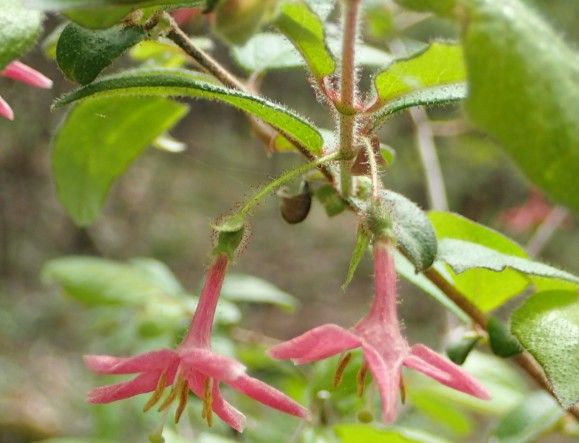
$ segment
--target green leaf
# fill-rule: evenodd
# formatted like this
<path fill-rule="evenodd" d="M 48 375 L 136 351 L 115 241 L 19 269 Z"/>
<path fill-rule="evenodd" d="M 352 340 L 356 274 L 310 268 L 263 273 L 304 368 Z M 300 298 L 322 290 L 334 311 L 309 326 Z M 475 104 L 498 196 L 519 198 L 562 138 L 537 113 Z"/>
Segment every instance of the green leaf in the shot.
<path fill-rule="evenodd" d="M 282 35 L 271 33 L 262 33 L 254 35 L 244 46 L 236 46 L 231 49 L 235 59 L 240 66 L 250 72 L 264 72 L 270 70 L 290 69 L 303 67 L 306 63 L 302 56 L 298 53 L 293 45 Z M 366 45 L 358 44 L 356 54 L 357 63 L 364 66 L 386 66 L 392 59 L 390 54 Z M 328 38 L 327 41 L 330 51 L 335 54 L 340 52 L 340 39 Z"/>
<path fill-rule="evenodd" d="M 464 337 L 459 341 L 451 344 L 447 347 L 446 352 L 450 360 L 459 365 L 462 365 L 466 360 L 468 356 L 474 349 L 482 337 L 477 335 L 478 336 Z"/>
<path fill-rule="evenodd" d="M 461 83 L 451 85 L 437 86 L 412 92 L 391 101 L 380 109 L 377 113 L 373 115 L 373 129 L 375 130 L 394 114 L 411 107 L 420 106 L 441 106 L 446 105 L 463 100 L 467 94 L 467 89 L 466 84 Z"/>
<path fill-rule="evenodd" d="M 198 7 L 206 5 L 207 0 L 27 0 L 27 4 L 35 8 L 46 10 L 64 10 L 80 8 L 99 8 L 104 15 L 105 11 L 101 9 L 102 7 L 119 6 L 134 6 L 140 8 L 152 6 L 167 7 Z"/>
<path fill-rule="evenodd" d="M 458 0 L 394 0 L 399 4 L 404 7 L 412 10 L 421 11 L 429 11 L 436 12 L 440 14 L 447 14 L 451 12 L 457 1 Z"/>
<path fill-rule="evenodd" d="M 434 230 L 429 220 L 424 212 L 414 203 L 400 194 L 387 190 L 380 191 L 380 197 L 385 203 L 390 213 L 390 217 L 392 221 L 392 228 L 398 245 L 402 250 L 404 254 L 413 264 L 417 272 L 424 270 L 431 266 L 436 258 L 437 250 L 437 242 Z"/>
<path fill-rule="evenodd" d="M 90 29 L 105 29 L 117 24 L 130 13 L 137 8 L 134 6 L 102 6 L 98 8 L 89 8 L 68 10 L 63 13 L 68 19 L 85 28 Z"/>
<path fill-rule="evenodd" d="M 393 427 L 385 429 L 363 424 L 341 424 L 334 427 L 336 433 L 342 443 L 366 443 L 370 442 L 375 443 L 445 443 L 449 441 L 418 430 L 398 427 Z"/>
<path fill-rule="evenodd" d="M 466 75 L 461 46 L 456 44 L 435 42 L 422 51 L 407 58 L 396 60 L 375 78 L 375 86 L 378 95 L 377 99 L 381 104 L 385 104 L 403 96 L 436 87 L 451 85 L 464 82 Z"/>
<path fill-rule="evenodd" d="M 42 14 L 23 7 L 20 0 L 2 0 L 2 6 L 0 9 L 0 70 L 12 61 L 25 53 L 33 46 L 37 39 L 41 30 L 42 18 Z"/>
<path fill-rule="evenodd" d="M 305 2 L 287 2 L 282 5 L 280 14 L 275 23 L 280 30 L 292 43 L 300 53 L 308 65 L 315 78 L 320 81 L 325 77 L 333 74 L 336 68 L 335 60 L 326 45 L 324 25 L 320 19 L 309 7 Z"/>
<path fill-rule="evenodd" d="M 511 315 L 511 330 L 521 343 L 535 358 L 542 366 L 559 400 L 565 409 L 579 400 L 579 296 L 576 291 L 547 291 L 538 293 L 531 297 L 518 309 Z"/>
<path fill-rule="evenodd" d="M 480 245 L 475 243 L 453 239 L 444 239 L 439 242 L 438 255 L 438 259 L 446 263 L 457 273 L 461 273 L 474 268 L 482 268 L 497 272 L 504 271 L 507 267 L 525 274 L 565 280 L 579 284 L 579 278 L 571 274 L 545 264 L 514 256 L 503 254 L 495 250 Z"/>
<path fill-rule="evenodd" d="M 370 243 L 370 238 L 367 231 L 364 227 L 360 226 L 357 231 L 356 242 L 352 256 L 349 266 L 346 278 L 342 286 L 342 290 L 344 290 L 349 286 L 360 263 L 367 251 L 368 247 Z"/>
<path fill-rule="evenodd" d="M 549 394 L 544 391 L 536 391 L 528 395 L 500 421 L 491 438 L 498 443 L 528 443 L 536 441 L 545 433 L 550 429 L 554 427 L 559 420 L 566 414 Z"/>
<path fill-rule="evenodd" d="M 347 207 L 347 204 L 333 186 L 329 185 L 322 185 L 315 191 L 315 196 L 320 202 L 323 206 L 329 218 L 337 215 L 344 211 Z"/>
<path fill-rule="evenodd" d="M 128 167 L 135 158 L 160 135 L 177 123 L 188 110 L 187 106 L 159 97 L 108 97 L 79 103 L 72 109 L 59 129 L 54 139 L 53 166 L 59 198 L 76 223 L 83 225 L 90 224 L 99 214 L 107 194 L 112 184 Z"/>
<path fill-rule="evenodd" d="M 465 58 L 469 75 L 469 95 L 466 106 L 473 122 L 494 137 L 511 156 L 527 177 L 555 200 L 579 211 L 579 194 L 577 190 L 577 178 L 579 174 L 579 126 L 576 119 L 579 114 L 579 56 L 563 42 L 560 36 L 522 2 L 518 0 L 463 0 L 463 13 Z"/>
<path fill-rule="evenodd" d="M 472 269 L 458 276 L 449 270 L 451 281 L 464 295 L 480 309 L 486 312 L 495 308 L 511 298 L 521 293 L 529 284 L 529 280 L 516 271 L 507 269 L 499 274 L 485 269 Z M 504 254 L 527 258 L 527 254 L 521 246 L 498 232 L 468 219 L 458 214 L 439 211 L 430 211 L 429 217 L 435 229 L 439 241 L 446 238 L 469 241 L 487 247 Z"/>
<path fill-rule="evenodd" d="M 58 65 L 69 79 L 84 85 L 93 81 L 103 69 L 110 65 L 113 61 L 127 50 L 145 38 L 146 34 L 142 27 L 132 26 L 117 26 L 104 30 L 88 30 L 70 22 L 62 32 L 58 41 L 56 52 Z"/>
<path fill-rule="evenodd" d="M 290 312 L 294 310 L 298 303 L 297 299 L 269 282 L 254 276 L 242 274 L 234 273 L 228 275 L 224 281 L 221 293 L 223 298 L 233 302 L 245 302 L 277 305 Z"/>
<path fill-rule="evenodd" d="M 435 285 L 421 273 L 417 273 L 415 268 L 411 262 L 405 257 L 400 252 L 396 251 L 395 256 L 396 271 L 401 276 L 411 283 L 416 286 L 429 295 L 466 324 L 470 323 L 471 319 Z"/>
<path fill-rule="evenodd" d="M 496 355 L 503 358 L 508 358 L 520 354 L 523 350 L 523 349 L 517 340 L 510 332 L 508 328 L 503 324 L 501 320 L 492 316 L 487 319 L 487 329 L 491 350 Z"/>
<path fill-rule="evenodd" d="M 204 76 L 187 71 L 164 69 L 139 69 L 125 72 L 121 74 L 105 77 L 73 92 L 55 101 L 55 106 L 58 107 L 90 97 L 127 96 L 185 96 L 215 100 L 229 104 L 243 111 L 250 113 L 293 137 L 313 153 L 318 154 L 322 153 L 323 139 L 319 131 L 297 114 L 263 98 L 212 84 L 203 80 Z"/>
<path fill-rule="evenodd" d="M 90 257 L 73 256 L 51 260 L 43 267 L 42 276 L 45 281 L 58 284 L 68 296 L 88 305 L 110 305 L 142 304 L 148 299 L 165 295 L 177 295 L 173 291 L 181 288 L 172 282 L 169 287 L 167 281 L 160 280 L 158 275 L 153 274 L 150 269 L 145 269 L 141 263 L 137 265 Z M 164 268 L 163 273 L 170 272 Z"/>

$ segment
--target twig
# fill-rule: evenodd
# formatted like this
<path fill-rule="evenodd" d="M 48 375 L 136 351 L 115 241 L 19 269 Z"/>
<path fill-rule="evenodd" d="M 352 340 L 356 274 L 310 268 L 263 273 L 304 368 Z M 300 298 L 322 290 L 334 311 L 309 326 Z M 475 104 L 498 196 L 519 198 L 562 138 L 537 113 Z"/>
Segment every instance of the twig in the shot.
<path fill-rule="evenodd" d="M 539 255 L 549 241 L 565 220 L 569 213 L 567 209 L 559 206 L 552 209 L 546 218 L 538 228 L 532 237 L 528 242 L 526 246 L 527 251 L 532 257 Z"/>

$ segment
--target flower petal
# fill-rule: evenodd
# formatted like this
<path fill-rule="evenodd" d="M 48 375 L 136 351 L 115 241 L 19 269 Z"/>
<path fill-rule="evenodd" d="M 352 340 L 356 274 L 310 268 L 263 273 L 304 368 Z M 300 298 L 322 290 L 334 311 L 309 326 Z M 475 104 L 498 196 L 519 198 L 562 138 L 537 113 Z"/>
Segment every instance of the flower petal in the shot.
<path fill-rule="evenodd" d="M 14 114 L 12 109 L 4 99 L 0 96 L 0 116 L 12 121 L 13 119 L 14 121 Z"/>
<path fill-rule="evenodd" d="M 219 388 L 218 383 L 214 383 L 213 390 L 212 409 L 220 418 L 222 420 L 238 432 L 242 432 L 245 427 L 246 418 L 244 414 L 239 411 L 225 400 L 222 395 Z"/>
<path fill-rule="evenodd" d="M 205 349 L 198 348 L 185 351 L 181 355 L 181 360 L 188 365 L 205 375 L 221 381 L 230 381 L 236 379 L 245 372 L 246 368 L 244 365 L 234 359 L 214 353 Z"/>
<path fill-rule="evenodd" d="M 372 374 L 374 379 L 378 385 L 380 393 L 382 405 L 382 418 L 385 423 L 392 423 L 396 419 L 397 413 L 398 396 L 400 388 L 400 364 L 393 365 L 388 365 L 386 361 L 382 358 L 376 349 L 368 345 L 364 345 L 363 348 L 365 359 Z"/>
<path fill-rule="evenodd" d="M 291 359 L 298 364 L 304 364 L 326 358 L 356 347 L 360 346 L 361 340 L 355 335 L 349 331 L 341 327 L 334 324 L 326 324 L 313 329 L 295 338 L 277 345 L 273 347 L 269 350 L 269 354 L 276 359 Z"/>
<path fill-rule="evenodd" d="M 484 400 L 490 399 L 490 395 L 486 388 L 459 366 L 446 359 L 423 344 L 418 344 L 411 347 L 410 354 L 404 361 L 404 365 L 416 370 L 438 381 L 443 384 L 452 388 Z"/>
<path fill-rule="evenodd" d="M 85 355 L 84 358 L 85 365 L 94 372 L 105 374 L 128 374 L 153 371 L 160 371 L 176 363 L 178 359 L 178 355 L 175 351 L 168 349 L 160 349 L 162 350 L 153 351 L 141 354 L 131 357 L 118 357 L 103 355 Z"/>
<path fill-rule="evenodd" d="M 50 79 L 34 69 L 18 61 L 14 61 L 6 66 L 4 70 L 0 72 L 0 75 L 28 84 L 35 87 L 47 89 L 52 87 L 53 82 Z"/>
<path fill-rule="evenodd" d="M 281 392 L 265 383 L 257 379 L 244 374 L 235 380 L 227 383 L 233 388 L 264 404 L 273 408 L 292 415 L 304 418 L 308 416 L 308 411 L 299 404 Z"/>
<path fill-rule="evenodd" d="M 161 374 L 159 371 L 154 373 L 150 373 L 142 374 L 130 381 L 106 386 L 99 387 L 90 391 L 87 398 L 88 402 L 97 404 L 108 403 L 127 398 L 140 394 L 153 391 L 156 388 L 158 380 Z"/>

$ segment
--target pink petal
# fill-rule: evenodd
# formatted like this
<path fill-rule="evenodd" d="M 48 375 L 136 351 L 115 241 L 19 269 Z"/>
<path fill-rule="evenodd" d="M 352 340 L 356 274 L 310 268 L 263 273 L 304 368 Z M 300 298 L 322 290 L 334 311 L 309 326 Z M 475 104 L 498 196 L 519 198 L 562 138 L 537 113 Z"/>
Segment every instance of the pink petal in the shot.
<path fill-rule="evenodd" d="M 2 76 L 16 80 L 30 85 L 36 87 L 47 89 L 52 87 L 52 81 L 41 73 L 26 65 L 18 61 L 12 61 L 0 74 Z"/>
<path fill-rule="evenodd" d="M 424 345 L 418 344 L 411 347 L 409 356 L 404 360 L 404 365 L 414 369 L 436 380 L 445 385 L 484 400 L 491 399 L 490 395 L 486 388 L 459 366 L 448 360 Z"/>
<path fill-rule="evenodd" d="M 212 409 L 220 418 L 222 420 L 238 432 L 242 432 L 245 427 L 245 422 L 246 420 L 245 415 L 224 400 L 219 388 L 218 383 L 214 383 L 213 390 Z"/>
<path fill-rule="evenodd" d="M 244 365 L 234 359 L 224 356 L 216 354 L 208 350 L 197 348 L 182 353 L 181 360 L 188 365 L 207 376 L 211 377 L 217 380 L 226 381 L 234 380 L 244 373 L 246 369 Z"/>
<path fill-rule="evenodd" d="M 106 374 L 128 374 L 153 371 L 160 371 L 176 363 L 179 357 L 175 351 L 167 349 L 161 349 L 163 350 L 153 351 L 126 358 L 103 355 L 88 355 L 84 356 L 85 365 L 94 372 Z"/>
<path fill-rule="evenodd" d="M 349 331 L 334 324 L 326 324 L 313 329 L 295 338 L 277 345 L 273 347 L 269 350 L 269 354 L 276 359 L 291 359 L 298 364 L 304 364 L 326 358 L 356 347 L 360 346 L 361 340 L 355 335 Z"/>
<path fill-rule="evenodd" d="M 5 118 L 11 121 L 14 120 L 14 114 L 12 109 L 4 99 L 0 96 L 0 116 Z"/>
<path fill-rule="evenodd" d="M 383 421 L 387 424 L 394 422 L 397 415 L 398 396 L 400 387 L 400 367 L 398 363 L 394 367 L 388 364 L 373 347 L 367 345 L 363 347 L 364 355 L 366 361 L 375 381 L 378 385 L 380 393 L 382 405 L 382 415 Z"/>
<path fill-rule="evenodd" d="M 156 387 L 161 373 L 157 372 L 155 373 L 150 373 L 142 374 L 130 381 L 96 388 L 89 392 L 88 397 L 88 402 L 97 404 L 108 403 L 127 398 L 140 394 L 153 391 Z"/>
<path fill-rule="evenodd" d="M 304 418 L 308 416 L 307 410 L 296 402 L 288 397 L 284 394 L 276 389 L 261 381 L 244 374 L 235 380 L 227 383 L 233 388 L 264 404 L 273 408 L 292 415 Z"/>

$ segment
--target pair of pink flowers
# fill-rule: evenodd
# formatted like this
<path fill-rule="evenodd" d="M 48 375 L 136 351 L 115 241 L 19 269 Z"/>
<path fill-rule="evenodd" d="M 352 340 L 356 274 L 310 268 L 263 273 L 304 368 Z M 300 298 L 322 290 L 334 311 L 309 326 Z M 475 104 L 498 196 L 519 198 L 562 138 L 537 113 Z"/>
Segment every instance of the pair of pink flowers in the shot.
<path fill-rule="evenodd" d="M 26 65 L 18 61 L 12 61 L 0 72 L 0 76 L 10 78 L 30 85 L 35 87 L 47 89 L 52 87 L 52 81 L 41 73 Z M 14 120 L 14 114 L 12 109 L 4 99 L 0 95 L 0 116 L 10 120 Z"/>
<path fill-rule="evenodd" d="M 148 392 L 154 392 L 145 410 L 160 401 L 166 386 L 173 385 L 171 391 L 161 403 L 159 410 L 165 409 L 178 398 L 176 417 L 177 421 L 186 406 L 189 390 L 204 401 L 203 416 L 210 425 L 213 411 L 234 429 L 241 431 L 244 426 L 244 416 L 223 399 L 219 385 L 220 381 L 273 408 L 302 418 L 307 416 L 307 410 L 275 389 L 246 374 L 244 366 L 233 359 L 215 354 L 210 349 L 211 330 L 215 311 L 228 260 L 225 255 L 219 255 L 209 270 L 203 290 L 187 336 L 176 350 L 165 349 L 127 358 L 104 356 L 86 356 L 86 364 L 94 371 L 106 374 L 139 374 L 136 378 L 128 382 L 98 388 L 89 393 L 89 402 L 106 403 Z M 368 368 L 378 385 L 381 396 L 384 422 L 393 422 L 397 412 L 397 398 L 401 383 L 401 368 L 406 366 L 427 375 L 445 385 L 482 399 L 488 399 L 489 395 L 485 388 L 458 366 L 421 344 L 409 346 L 401 332 L 396 310 L 396 275 L 389 242 L 380 240 L 374 243 L 375 285 L 375 297 L 369 313 L 351 329 L 345 329 L 333 324 L 323 325 L 287 342 L 275 346 L 269 351 L 272 356 L 279 359 L 291 359 L 298 364 L 308 363 L 362 347 L 365 362 L 360 372 L 359 382 L 363 387 Z M 338 369 L 338 377 L 349 359 L 344 357 Z"/>

